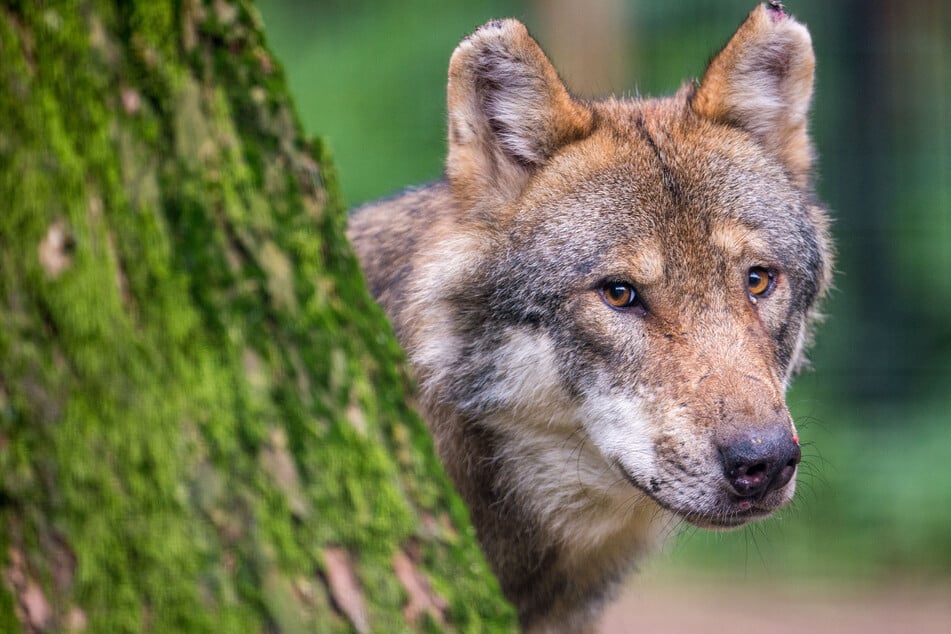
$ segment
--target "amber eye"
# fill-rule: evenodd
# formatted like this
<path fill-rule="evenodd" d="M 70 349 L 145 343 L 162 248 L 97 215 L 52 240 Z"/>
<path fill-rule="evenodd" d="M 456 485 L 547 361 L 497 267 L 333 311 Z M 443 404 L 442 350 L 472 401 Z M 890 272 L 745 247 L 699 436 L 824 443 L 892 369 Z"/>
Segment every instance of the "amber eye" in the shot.
<path fill-rule="evenodd" d="M 753 267 L 749 269 L 747 283 L 750 294 L 754 296 L 763 296 L 772 289 L 774 278 L 774 273 L 766 268 L 760 267 Z"/>
<path fill-rule="evenodd" d="M 604 285 L 601 289 L 601 294 L 605 302 L 610 306 L 617 309 L 625 309 L 640 305 L 640 299 L 638 293 L 630 284 L 617 282 L 612 282 Z"/>

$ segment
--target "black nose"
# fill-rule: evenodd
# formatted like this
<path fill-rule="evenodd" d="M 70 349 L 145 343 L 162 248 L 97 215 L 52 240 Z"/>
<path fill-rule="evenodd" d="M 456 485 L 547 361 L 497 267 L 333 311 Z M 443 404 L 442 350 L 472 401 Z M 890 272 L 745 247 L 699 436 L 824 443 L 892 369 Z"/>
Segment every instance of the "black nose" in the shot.
<path fill-rule="evenodd" d="M 784 487 L 792 478 L 801 459 L 801 448 L 787 425 L 752 430 L 720 450 L 725 477 L 737 495 L 746 498 L 761 498 L 770 492 Z"/>

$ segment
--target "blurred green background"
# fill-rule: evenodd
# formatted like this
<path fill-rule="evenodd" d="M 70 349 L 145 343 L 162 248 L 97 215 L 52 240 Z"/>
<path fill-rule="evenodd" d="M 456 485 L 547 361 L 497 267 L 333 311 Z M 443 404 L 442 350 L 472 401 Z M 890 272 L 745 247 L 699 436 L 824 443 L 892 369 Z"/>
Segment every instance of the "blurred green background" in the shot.
<path fill-rule="evenodd" d="M 745 572 L 834 579 L 903 579 L 917 584 L 951 579 L 951 108 L 951 47 L 949 9 L 944 0 L 905 2 L 800 0 L 787 2 L 787 10 L 810 27 L 819 62 L 812 129 L 820 157 L 818 190 L 833 212 L 838 249 L 836 285 L 812 354 L 814 369 L 798 378 L 788 399 L 806 446 L 796 505 L 768 523 L 734 533 L 687 532 L 660 566 L 735 570 L 739 560 Z M 333 150 L 347 204 L 355 205 L 440 176 L 445 144 L 445 77 L 449 56 L 460 39 L 488 19 L 510 16 L 522 19 L 549 53 L 571 87 L 583 94 L 666 95 L 697 76 L 754 4 L 751 0 L 465 2 L 406 0 L 269 0 L 259 3 L 270 44 L 283 63 L 305 129 L 327 139 Z"/>

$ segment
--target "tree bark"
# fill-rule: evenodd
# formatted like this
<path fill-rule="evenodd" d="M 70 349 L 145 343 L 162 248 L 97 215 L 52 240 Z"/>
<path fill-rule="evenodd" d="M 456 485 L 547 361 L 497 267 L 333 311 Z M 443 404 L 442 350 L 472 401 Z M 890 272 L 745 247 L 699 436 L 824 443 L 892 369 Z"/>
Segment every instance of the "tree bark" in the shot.
<path fill-rule="evenodd" d="M 479 552 L 464 509 L 435 458 L 429 435 L 405 400 L 408 383 L 391 332 L 365 289 L 343 233 L 344 217 L 329 159 L 319 142 L 304 140 L 279 67 L 266 49 L 257 12 L 243 1 L 88 2 L 11 2 L 0 8 L 0 616 L 1 632 L 197 632 L 478 631 L 511 629 L 513 618 Z"/>

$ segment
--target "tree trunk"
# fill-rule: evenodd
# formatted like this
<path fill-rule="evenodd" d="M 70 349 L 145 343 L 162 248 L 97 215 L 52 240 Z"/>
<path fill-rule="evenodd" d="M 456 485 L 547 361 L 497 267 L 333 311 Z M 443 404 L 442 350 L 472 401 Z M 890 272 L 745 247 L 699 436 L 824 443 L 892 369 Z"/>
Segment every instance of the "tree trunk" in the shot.
<path fill-rule="evenodd" d="M 0 7 L 0 616 L 0 632 L 197 632 L 476 631 L 511 628 L 513 618 L 476 546 L 465 512 L 434 456 L 429 436 L 406 402 L 400 353 L 380 312 L 369 299 L 342 231 L 344 219 L 329 162 L 319 143 L 303 140 L 280 69 L 264 45 L 258 13 L 245 2 L 184 0 L 177 2 L 23 2 Z"/>

